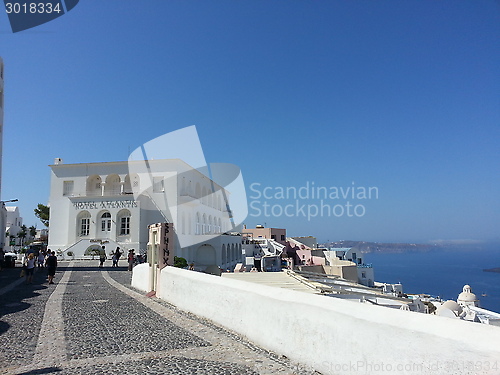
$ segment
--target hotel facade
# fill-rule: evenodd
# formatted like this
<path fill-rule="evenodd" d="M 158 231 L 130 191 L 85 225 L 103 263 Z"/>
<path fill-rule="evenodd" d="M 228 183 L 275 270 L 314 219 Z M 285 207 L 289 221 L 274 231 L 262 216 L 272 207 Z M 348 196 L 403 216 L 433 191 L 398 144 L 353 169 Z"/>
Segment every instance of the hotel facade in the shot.
<path fill-rule="evenodd" d="M 241 260 L 241 241 L 239 236 L 222 236 L 224 232 L 233 230 L 228 192 L 205 175 L 179 159 L 70 164 L 65 164 L 57 158 L 51 168 L 49 243 L 48 248 L 56 251 L 66 259 L 83 259 L 91 257 L 94 250 L 104 245 L 108 255 L 119 246 L 124 253 L 133 248 L 136 253 L 146 253 L 148 246 L 148 225 L 165 222 L 174 224 L 176 235 L 175 255 L 180 256 L 202 268 L 213 265 L 232 266 Z M 146 162 L 147 169 L 143 168 Z"/>

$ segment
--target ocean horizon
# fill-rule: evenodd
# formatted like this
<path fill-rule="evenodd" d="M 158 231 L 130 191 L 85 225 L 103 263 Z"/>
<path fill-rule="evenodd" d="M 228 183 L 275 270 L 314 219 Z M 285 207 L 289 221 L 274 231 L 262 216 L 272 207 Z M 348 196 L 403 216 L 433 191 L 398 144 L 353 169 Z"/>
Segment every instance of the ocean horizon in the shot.
<path fill-rule="evenodd" d="M 402 282 L 404 293 L 415 294 L 423 293 L 438 296 L 444 300 L 456 300 L 464 285 L 469 284 L 479 300 L 479 306 L 486 309 L 500 313 L 500 273 L 482 271 L 486 269 L 500 267 L 500 247 L 496 245 L 486 245 L 479 247 L 453 246 L 436 248 L 429 251 L 421 252 L 387 253 L 364 253 L 366 263 L 371 263 L 374 268 L 374 277 L 376 282 L 395 283 Z"/>

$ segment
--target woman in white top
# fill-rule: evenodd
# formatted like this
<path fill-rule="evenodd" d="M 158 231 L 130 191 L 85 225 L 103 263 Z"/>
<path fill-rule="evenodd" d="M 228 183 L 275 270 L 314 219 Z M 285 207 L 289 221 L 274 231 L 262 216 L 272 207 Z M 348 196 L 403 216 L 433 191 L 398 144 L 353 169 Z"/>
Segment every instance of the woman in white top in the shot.
<path fill-rule="evenodd" d="M 37 259 L 38 263 L 38 267 L 41 268 L 45 267 L 44 266 L 45 259 L 45 255 L 40 251 Z"/>
<path fill-rule="evenodd" d="M 33 253 L 30 253 L 26 259 L 25 261 L 25 265 L 26 283 L 31 284 L 32 282 L 34 270 L 35 268 L 36 260 Z"/>

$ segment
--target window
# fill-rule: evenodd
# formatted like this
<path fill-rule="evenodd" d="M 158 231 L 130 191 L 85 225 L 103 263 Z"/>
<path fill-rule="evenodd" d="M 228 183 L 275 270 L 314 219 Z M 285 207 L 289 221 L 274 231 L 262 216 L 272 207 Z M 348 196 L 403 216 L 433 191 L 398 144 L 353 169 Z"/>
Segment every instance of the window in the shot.
<path fill-rule="evenodd" d="M 162 192 L 164 192 L 164 181 L 163 177 L 159 176 L 161 177 L 153 177 L 153 192 L 157 193 Z"/>
<path fill-rule="evenodd" d="M 130 216 L 125 216 L 127 217 L 122 217 L 120 221 L 120 235 L 129 235 L 130 233 Z"/>
<path fill-rule="evenodd" d="M 104 232 L 110 232 L 111 230 L 111 215 L 108 211 L 101 216 L 101 231 Z"/>
<path fill-rule="evenodd" d="M 281 241 L 285 241 L 285 235 L 281 235 Z"/>
<path fill-rule="evenodd" d="M 362 272 L 362 275 L 361 275 L 363 279 L 366 279 L 366 273 L 364 272 Z"/>
<path fill-rule="evenodd" d="M 90 225 L 90 218 L 82 218 L 81 221 L 80 232 L 80 236 L 87 236 L 89 235 Z"/>
<path fill-rule="evenodd" d="M 74 185 L 74 181 L 64 181 L 63 184 L 63 196 L 72 196 L 73 194 Z"/>
<path fill-rule="evenodd" d="M 116 216 L 116 235 L 119 236 L 126 236 L 130 235 L 131 216 L 131 212 L 127 209 L 123 209 L 118 212 Z"/>
<path fill-rule="evenodd" d="M 203 234 L 202 231 L 203 230 L 201 221 L 199 212 L 198 214 L 197 212 L 196 217 L 196 221 L 195 234 L 198 235 Z"/>
<path fill-rule="evenodd" d="M 76 230 L 79 236 L 87 236 L 91 233 L 90 232 L 91 214 L 87 211 L 83 211 L 78 214 L 77 223 L 76 221 L 77 226 Z"/>

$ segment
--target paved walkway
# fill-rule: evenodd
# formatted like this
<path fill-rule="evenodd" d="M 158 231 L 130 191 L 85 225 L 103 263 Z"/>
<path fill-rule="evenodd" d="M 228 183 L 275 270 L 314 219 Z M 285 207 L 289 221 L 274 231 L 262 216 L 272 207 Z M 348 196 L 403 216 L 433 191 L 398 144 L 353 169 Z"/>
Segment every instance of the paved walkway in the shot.
<path fill-rule="evenodd" d="M 104 374 L 263 374 L 311 374 L 300 366 L 295 366 L 288 361 L 253 345 L 237 335 L 155 298 L 148 298 L 130 287 L 131 273 L 124 268 L 97 268 L 96 261 L 61 263 L 56 276 L 56 284 L 48 286 L 43 269 L 35 273 L 34 282 L 29 285 L 19 278 L 20 268 L 0 271 L 0 374 Z"/>

